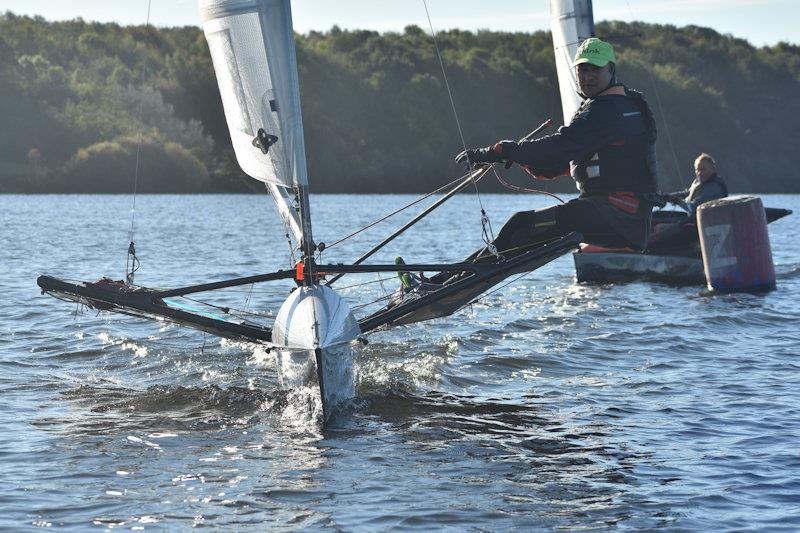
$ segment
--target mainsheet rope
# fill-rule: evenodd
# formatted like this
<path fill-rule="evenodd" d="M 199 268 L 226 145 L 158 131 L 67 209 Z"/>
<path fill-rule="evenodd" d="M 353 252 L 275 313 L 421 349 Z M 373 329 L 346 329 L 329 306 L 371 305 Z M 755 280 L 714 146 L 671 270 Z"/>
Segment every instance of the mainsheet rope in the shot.
<path fill-rule="evenodd" d="M 555 194 L 543 190 L 518 186 L 507 182 L 497 171 L 496 166 L 493 165 L 493 172 L 498 181 L 505 187 L 518 192 L 540 194 L 552 197 L 562 203 L 566 203 L 564 200 Z M 526 170 L 534 179 L 536 179 L 533 174 Z"/>
<path fill-rule="evenodd" d="M 146 47 L 144 47 L 144 56 L 142 70 L 142 91 L 139 106 L 139 115 L 140 129 L 138 134 L 132 199 L 131 220 L 131 225 L 129 233 L 129 242 L 126 260 L 126 281 L 131 285 L 134 281 L 134 275 L 140 266 L 140 262 L 136 255 L 134 239 L 135 229 L 136 200 L 137 196 L 139 170 L 140 168 L 140 156 L 142 140 L 143 109 L 144 99 L 144 89 L 146 81 L 147 53 Z M 145 30 L 149 27 L 152 0 L 148 0 Z"/>
<path fill-rule="evenodd" d="M 326 250 L 343 242 L 375 226 L 383 222 L 409 208 L 423 201 L 433 195 L 439 193 L 467 177 L 470 174 L 465 174 L 415 200 L 380 218 L 357 230 L 346 236 L 341 238 L 330 244 L 326 244 Z"/>
<path fill-rule="evenodd" d="M 439 45 L 436 36 L 436 32 L 433 26 L 426 0 L 422 0 L 435 48 L 450 102 L 464 152 L 468 150 L 461 126 L 459 116 L 455 104 Z M 472 180 L 481 213 L 482 237 L 489 250 L 493 255 L 498 256 L 496 249 L 493 243 L 494 236 L 490 220 L 484 208 L 480 195 L 476 181 Z"/>

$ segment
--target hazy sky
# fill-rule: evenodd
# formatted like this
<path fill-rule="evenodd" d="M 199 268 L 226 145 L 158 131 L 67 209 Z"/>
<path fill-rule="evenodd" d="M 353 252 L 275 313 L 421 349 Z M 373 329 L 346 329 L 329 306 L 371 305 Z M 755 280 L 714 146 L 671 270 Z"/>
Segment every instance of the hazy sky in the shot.
<path fill-rule="evenodd" d="M 800 44 L 800 0 L 593 0 L 595 20 L 636 20 L 681 26 L 689 24 L 711 27 L 722 33 L 729 33 L 748 40 L 758 46 L 784 41 Z M 428 28 L 422 0 L 297 0 L 292 3 L 295 29 L 300 32 L 329 29 L 334 24 L 350 29 L 400 30 L 409 23 Z M 427 0 L 436 30 L 452 28 L 515 31 L 533 31 L 548 28 L 548 0 Z M 0 13 L 9 10 L 19 14 L 37 14 L 49 19 L 69 19 L 81 17 L 87 20 L 114 21 L 123 24 L 142 24 L 146 21 L 148 0 L 0 0 Z M 152 0 L 150 22 L 158 26 L 199 25 L 197 0 Z"/>

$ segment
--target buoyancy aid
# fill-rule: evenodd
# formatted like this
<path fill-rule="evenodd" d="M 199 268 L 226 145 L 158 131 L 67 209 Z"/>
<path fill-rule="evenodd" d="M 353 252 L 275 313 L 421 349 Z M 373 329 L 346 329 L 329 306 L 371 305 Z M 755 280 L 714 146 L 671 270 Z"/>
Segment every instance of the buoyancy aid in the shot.
<path fill-rule="evenodd" d="M 686 199 L 687 202 L 693 202 L 703 196 L 704 189 L 709 189 L 716 185 L 720 191 L 712 196 L 716 197 L 726 197 L 729 193 L 725 183 L 716 173 L 704 182 L 700 183 L 698 179 L 693 182 L 688 192 Z M 710 196 L 707 200 L 713 199 Z"/>
<path fill-rule="evenodd" d="M 570 124 L 580 127 L 580 121 L 601 121 L 607 124 L 606 141 L 598 144 L 596 149 L 582 158 L 570 162 L 570 173 L 575 180 L 580 194 L 589 196 L 616 193 L 623 191 L 643 197 L 657 193 L 657 166 L 655 150 L 656 130 L 652 112 L 640 93 L 620 86 L 615 86 L 594 98 L 585 100 Z"/>

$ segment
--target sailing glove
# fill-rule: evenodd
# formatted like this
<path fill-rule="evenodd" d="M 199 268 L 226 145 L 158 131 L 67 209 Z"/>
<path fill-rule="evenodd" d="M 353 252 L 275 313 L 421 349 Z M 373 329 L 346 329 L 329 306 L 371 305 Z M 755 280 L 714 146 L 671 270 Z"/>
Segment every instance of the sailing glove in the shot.
<path fill-rule="evenodd" d="M 500 141 L 494 145 L 482 148 L 464 150 L 455 157 L 455 162 L 460 165 L 466 163 L 468 169 L 474 168 L 478 164 L 488 164 L 501 162 L 507 159 L 503 155 L 504 149 L 507 144 L 517 144 L 512 141 Z"/>

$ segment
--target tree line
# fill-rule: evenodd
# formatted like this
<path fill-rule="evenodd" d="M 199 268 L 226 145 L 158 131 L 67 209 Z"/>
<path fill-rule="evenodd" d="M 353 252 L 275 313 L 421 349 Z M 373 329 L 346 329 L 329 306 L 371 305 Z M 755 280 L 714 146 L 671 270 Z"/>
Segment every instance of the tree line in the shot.
<path fill-rule="evenodd" d="M 138 164 L 138 192 L 181 193 L 263 191 L 263 187 L 240 172 L 234 157 L 205 38 L 197 27 L 161 28 L 88 22 L 78 19 L 59 23 L 5 12 L 0 23 L 0 193 L 129 193 Z M 699 152 L 713 153 L 732 192 L 800 192 L 793 156 L 800 152 L 800 135 L 795 131 L 800 108 L 800 47 L 786 42 L 763 48 L 704 27 L 605 22 L 596 25 L 597 35 L 616 44 L 619 80 L 645 93 L 657 116 L 662 190 L 679 189 L 689 183 L 692 161 Z M 416 193 L 432 190 L 463 172 L 451 159 L 463 147 L 432 40 L 420 27 L 409 26 L 402 32 L 347 31 L 336 28 L 296 36 L 307 156 L 312 193 Z M 483 146 L 503 138 L 520 138 L 550 116 L 560 124 L 561 112 L 550 34 L 450 30 L 437 35 L 466 145 Z M 510 170 L 505 179 L 524 186 L 528 177 Z M 575 190 L 567 178 L 548 188 L 554 191 Z M 483 191 L 503 191 L 497 182 L 485 180 Z"/>

